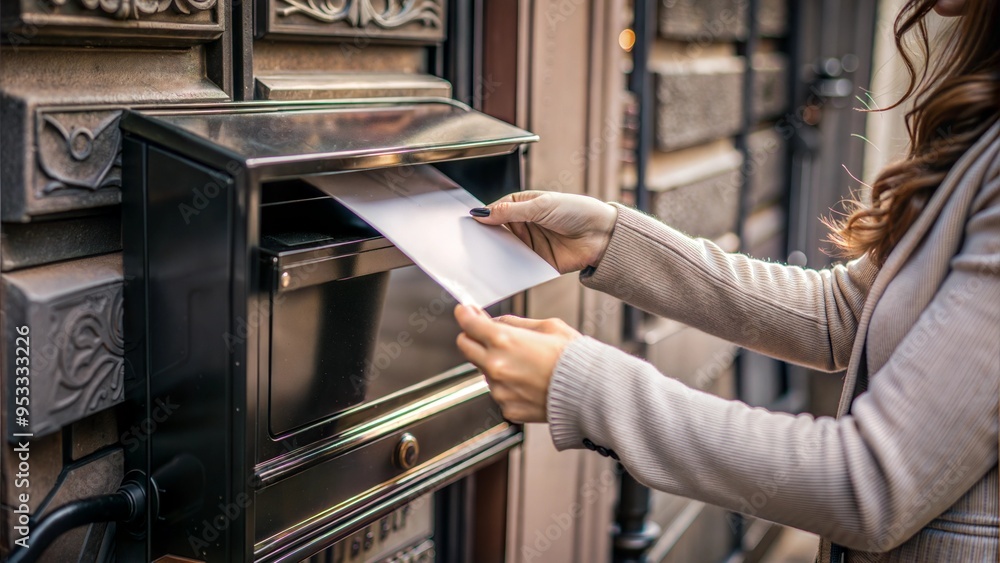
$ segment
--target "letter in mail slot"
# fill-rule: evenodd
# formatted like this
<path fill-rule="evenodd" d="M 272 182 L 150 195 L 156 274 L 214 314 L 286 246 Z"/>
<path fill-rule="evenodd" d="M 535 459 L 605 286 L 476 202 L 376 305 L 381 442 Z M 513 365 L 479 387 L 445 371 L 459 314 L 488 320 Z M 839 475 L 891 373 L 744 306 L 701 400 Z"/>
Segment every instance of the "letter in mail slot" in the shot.
<path fill-rule="evenodd" d="M 380 232 L 416 264 L 445 288 L 461 303 L 485 307 L 509 296 L 558 277 L 558 272 L 504 227 L 482 225 L 469 216 L 469 209 L 482 206 L 482 202 L 443 174 L 428 165 L 411 168 L 391 169 L 349 174 L 313 177 L 308 182 L 334 197 Z"/>

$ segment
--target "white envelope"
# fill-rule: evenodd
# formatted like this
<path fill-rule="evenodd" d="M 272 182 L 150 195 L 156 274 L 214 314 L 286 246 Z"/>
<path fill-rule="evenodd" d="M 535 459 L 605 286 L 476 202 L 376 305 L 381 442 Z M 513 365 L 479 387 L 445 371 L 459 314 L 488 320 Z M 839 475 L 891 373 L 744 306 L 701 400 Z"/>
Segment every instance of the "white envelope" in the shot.
<path fill-rule="evenodd" d="M 486 307 L 514 294 L 558 277 L 559 273 L 506 228 L 480 224 L 469 215 L 469 209 L 484 205 L 478 199 L 431 166 L 420 165 L 365 172 L 309 177 L 307 181 L 339 201 L 377 230 L 463 304 Z"/>

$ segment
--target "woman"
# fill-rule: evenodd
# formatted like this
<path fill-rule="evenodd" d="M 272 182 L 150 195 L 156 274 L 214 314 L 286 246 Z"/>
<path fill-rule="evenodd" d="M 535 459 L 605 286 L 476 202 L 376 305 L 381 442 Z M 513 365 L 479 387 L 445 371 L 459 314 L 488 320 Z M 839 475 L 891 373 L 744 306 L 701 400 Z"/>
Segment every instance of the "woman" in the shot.
<path fill-rule="evenodd" d="M 823 538 L 821 561 L 998 561 L 998 410 L 1000 371 L 1000 39 L 1000 3 L 995 0 L 942 1 L 909 0 L 896 21 L 896 41 L 914 28 L 926 39 L 923 18 L 932 10 L 960 17 L 950 46 L 925 75 L 916 72 L 904 50 L 915 108 L 908 116 L 912 144 L 908 158 L 885 169 L 872 187 L 872 204 L 858 207 L 834 229 L 833 241 L 854 260 L 822 271 L 773 264 L 725 253 L 709 241 L 692 239 L 634 210 L 579 196 L 537 192 L 516 193 L 491 205 L 483 223 L 504 224 L 562 272 L 581 270 L 582 284 L 613 294 L 649 312 L 669 317 L 762 353 L 822 370 L 848 370 L 838 419 L 767 412 L 693 390 L 656 372 L 653 366 L 580 334 L 559 320 L 491 319 L 476 308 L 458 307 L 455 313 L 463 329 L 457 345 L 486 375 L 494 397 L 511 421 L 548 423 L 557 449 L 588 448 L 620 460 L 635 477 L 649 486 L 817 533 Z"/>

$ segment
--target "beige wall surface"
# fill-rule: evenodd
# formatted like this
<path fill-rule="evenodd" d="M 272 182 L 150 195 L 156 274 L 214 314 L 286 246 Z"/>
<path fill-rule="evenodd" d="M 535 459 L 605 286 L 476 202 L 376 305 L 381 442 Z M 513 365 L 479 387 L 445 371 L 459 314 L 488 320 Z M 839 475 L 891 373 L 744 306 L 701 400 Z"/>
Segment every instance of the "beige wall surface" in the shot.
<path fill-rule="evenodd" d="M 872 68 L 871 97 L 864 100 L 873 109 L 888 107 L 897 101 L 905 92 L 908 81 L 907 73 L 894 41 L 893 22 L 899 10 L 904 4 L 903 0 L 880 0 Z M 869 142 L 866 146 L 864 179 L 870 185 L 884 166 L 905 156 L 908 140 L 904 117 L 912 105 L 904 102 L 900 107 L 871 113 L 867 119 L 866 136 Z M 927 20 L 933 45 L 940 46 L 950 29 L 951 21 L 931 13 Z"/>
<path fill-rule="evenodd" d="M 540 136 L 540 142 L 530 148 L 526 188 L 573 193 L 587 193 L 603 199 L 619 199 L 617 181 L 624 81 L 617 38 L 623 26 L 621 0 L 541 0 L 530 3 L 529 74 L 527 128 Z M 618 487 L 613 465 L 608 459 L 581 451 L 556 453 L 546 425 L 526 425 L 523 450 L 511 459 L 517 475 L 513 505 L 507 560 L 511 562 L 602 562 L 608 559 L 612 510 Z M 560 317 L 584 331 L 611 340 L 617 337 L 621 304 L 591 291 L 586 296 L 574 273 L 528 292 L 526 313 L 533 318 Z"/>

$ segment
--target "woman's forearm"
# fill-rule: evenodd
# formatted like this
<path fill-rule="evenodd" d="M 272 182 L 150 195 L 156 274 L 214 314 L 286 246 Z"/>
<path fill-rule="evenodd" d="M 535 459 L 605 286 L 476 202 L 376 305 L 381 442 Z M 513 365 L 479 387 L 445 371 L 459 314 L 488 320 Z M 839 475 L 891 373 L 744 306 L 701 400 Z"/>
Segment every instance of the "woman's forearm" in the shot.
<path fill-rule="evenodd" d="M 557 449 L 582 448 L 589 444 L 614 451 L 631 474 L 647 486 L 813 532 L 853 549 L 882 552 L 899 545 L 962 496 L 996 461 L 996 373 L 965 369 L 954 383 L 940 377 L 932 382 L 916 373 L 889 375 L 860 402 L 858 414 L 837 420 L 770 412 L 694 390 L 657 372 L 651 365 L 590 338 L 581 338 L 568 345 L 552 377 L 547 406 L 551 435 Z M 909 375 L 907 391 L 922 394 L 924 400 L 905 408 L 885 400 L 900 391 L 894 387 Z M 940 408 L 951 408 L 954 415 L 932 430 L 921 427 L 927 412 L 940 412 Z M 900 439 L 907 441 L 907 456 L 899 457 Z"/>
<path fill-rule="evenodd" d="M 587 270 L 580 276 L 584 285 L 606 292 L 650 312 L 671 318 L 745 347 L 789 361 L 831 371 L 844 368 L 849 357 L 861 309 L 877 268 L 865 259 L 822 271 L 810 270 L 755 260 L 743 255 L 727 253 L 710 241 L 690 238 L 650 217 L 618 204 L 618 218 L 607 249 L 596 269 Z"/>

